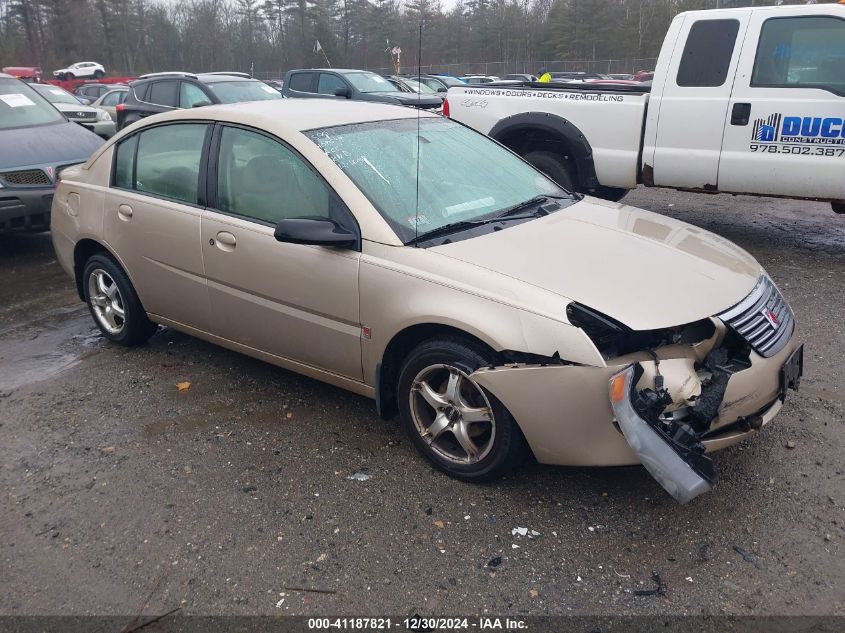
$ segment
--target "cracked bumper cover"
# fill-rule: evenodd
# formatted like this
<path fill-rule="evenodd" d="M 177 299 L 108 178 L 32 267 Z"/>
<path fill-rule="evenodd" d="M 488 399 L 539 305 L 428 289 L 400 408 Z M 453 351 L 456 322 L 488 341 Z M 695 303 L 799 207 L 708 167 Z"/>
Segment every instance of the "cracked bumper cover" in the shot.
<path fill-rule="evenodd" d="M 608 384 L 613 376 L 636 362 L 642 367 L 643 373 L 635 386 L 637 390 L 652 386 L 655 373 L 654 361 L 647 355 L 634 354 L 605 367 L 574 365 L 515 365 L 477 369 L 471 377 L 500 400 L 515 418 L 539 462 L 547 464 L 575 466 L 639 465 L 640 459 L 615 424 L 615 416 L 608 393 Z M 751 367 L 731 375 L 719 410 L 702 442 L 708 453 L 738 443 L 756 431 L 736 426 L 738 421 L 754 418 L 758 429 L 771 421 L 782 407 L 780 369 L 800 343 L 795 336 L 777 355 L 767 358 L 751 353 Z M 677 403 L 700 391 L 700 382 L 695 370 L 696 352 L 691 346 L 670 346 L 658 350 L 659 368 L 673 401 Z"/>

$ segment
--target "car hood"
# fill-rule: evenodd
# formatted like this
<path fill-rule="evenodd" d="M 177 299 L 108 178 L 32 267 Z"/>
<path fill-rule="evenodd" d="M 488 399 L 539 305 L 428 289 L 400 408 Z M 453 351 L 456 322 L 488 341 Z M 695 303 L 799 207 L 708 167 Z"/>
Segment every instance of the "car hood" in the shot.
<path fill-rule="evenodd" d="M 762 272 L 760 265 L 746 252 L 724 238 L 679 221 L 633 207 L 588 198 L 547 216 L 477 237 L 429 249 L 439 254 L 513 278 L 580 303 L 611 317 L 636 330 L 656 329 L 684 324 L 719 313 L 737 303 L 752 290 Z"/>
<path fill-rule="evenodd" d="M 88 159 L 104 142 L 99 136 L 75 123 L 63 121 L 61 123 L 17 129 L 0 130 L 0 170 L 41 165 L 55 166 L 71 162 L 80 162 Z"/>

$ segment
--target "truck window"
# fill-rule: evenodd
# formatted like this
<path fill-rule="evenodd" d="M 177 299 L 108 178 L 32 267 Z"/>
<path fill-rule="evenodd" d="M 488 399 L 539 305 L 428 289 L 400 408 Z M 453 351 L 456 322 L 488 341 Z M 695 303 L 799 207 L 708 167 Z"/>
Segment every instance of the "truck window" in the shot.
<path fill-rule="evenodd" d="M 770 18 L 763 24 L 752 74 L 751 87 L 802 88 L 821 88 L 845 97 L 845 20 L 833 17 L 807 17 Z"/>
<path fill-rule="evenodd" d="M 725 83 L 733 54 L 739 28 L 739 21 L 731 19 L 715 19 L 711 20 L 699 20 L 691 26 L 680 63 L 676 82 L 679 87 L 719 87 Z"/>
<path fill-rule="evenodd" d="M 312 92 L 312 83 L 313 73 L 296 73 L 292 75 L 289 81 L 289 89 L 293 91 L 304 92 Z"/>

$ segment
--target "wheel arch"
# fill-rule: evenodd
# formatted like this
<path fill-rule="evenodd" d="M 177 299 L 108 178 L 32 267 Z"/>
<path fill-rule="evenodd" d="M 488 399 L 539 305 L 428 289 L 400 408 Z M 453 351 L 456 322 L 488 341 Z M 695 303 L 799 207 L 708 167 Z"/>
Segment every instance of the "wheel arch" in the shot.
<path fill-rule="evenodd" d="M 509 149 L 522 156 L 531 151 L 546 150 L 571 157 L 575 168 L 577 181 L 582 190 L 592 190 L 600 185 L 596 175 L 592 149 L 587 139 L 580 129 L 565 118 L 542 112 L 526 112 L 507 117 L 499 121 L 490 131 L 488 135 Z"/>
<path fill-rule="evenodd" d="M 82 238 L 75 244 L 73 252 L 73 265 L 74 277 L 78 294 L 81 300 L 85 301 L 82 275 L 86 263 L 91 256 L 100 253 L 104 253 L 111 257 L 117 264 L 123 270 L 134 287 L 134 280 L 124 264 L 118 256 L 109 248 L 104 243 L 92 238 Z"/>
<path fill-rule="evenodd" d="M 379 362 L 376 367 L 375 386 L 377 412 L 382 419 L 390 419 L 398 413 L 398 404 L 396 396 L 396 383 L 402 363 L 410 351 L 423 342 L 440 337 L 451 337 L 464 339 L 477 345 L 494 356 L 498 355 L 493 346 L 493 342 L 485 340 L 479 336 L 468 331 L 448 324 L 435 322 L 427 322 L 411 325 L 394 334 L 386 346 Z"/>

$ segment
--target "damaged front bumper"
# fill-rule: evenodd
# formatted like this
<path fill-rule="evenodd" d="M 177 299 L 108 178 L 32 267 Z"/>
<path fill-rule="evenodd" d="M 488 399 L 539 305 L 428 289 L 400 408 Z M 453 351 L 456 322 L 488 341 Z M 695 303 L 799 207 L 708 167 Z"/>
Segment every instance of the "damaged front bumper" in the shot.
<path fill-rule="evenodd" d="M 766 358 L 751 350 L 747 361 L 736 367 L 707 367 L 711 352 L 720 348 L 725 332 L 723 325 L 713 339 L 698 345 L 672 345 L 611 360 L 607 366 L 513 364 L 476 370 L 470 377 L 501 400 L 515 418 L 539 462 L 549 464 L 576 466 L 601 466 L 658 463 L 673 474 L 677 465 L 661 446 L 646 454 L 644 446 L 657 447 L 645 431 L 625 433 L 621 404 L 612 403 L 607 390 L 615 376 L 631 370 L 628 394 L 636 395 L 659 384 L 666 394 L 657 414 L 663 422 L 678 420 L 691 429 L 700 455 L 727 447 L 744 439 L 767 424 L 780 411 L 786 387 L 796 387 L 802 369 L 793 367 L 784 378 L 784 367 L 800 361 L 800 347 L 794 337 L 778 353 Z M 715 478 L 702 466 L 698 471 L 687 465 L 705 484 L 692 477 L 677 485 L 673 495 L 685 502 L 709 488 Z M 682 456 L 662 439 L 658 438 L 685 464 L 689 454 Z"/>

